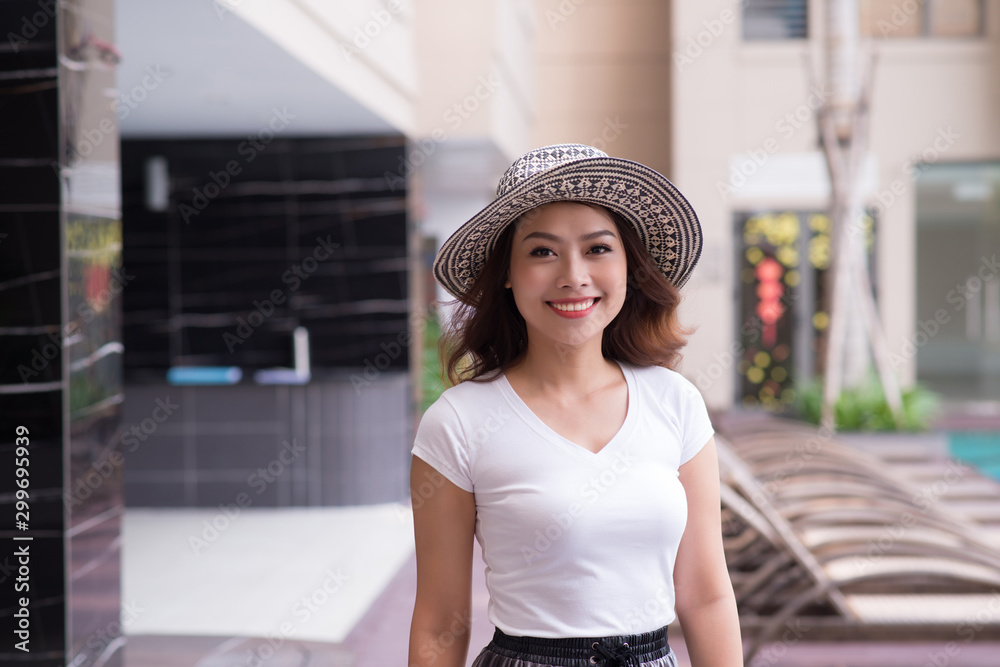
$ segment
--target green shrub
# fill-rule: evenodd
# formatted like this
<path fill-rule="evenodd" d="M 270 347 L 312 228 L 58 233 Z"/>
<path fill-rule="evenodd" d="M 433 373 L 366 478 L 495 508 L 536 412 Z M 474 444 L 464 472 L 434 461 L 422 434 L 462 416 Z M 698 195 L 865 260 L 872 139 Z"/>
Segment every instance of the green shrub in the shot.
<path fill-rule="evenodd" d="M 854 431 L 925 431 L 939 409 L 940 399 L 937 394 L 919 385 L 914 385 L 902 391 L 903 412 L 901 425 L 897 428 L 882 388 L 876 376 L 872 373 L 864 385 L 843 391 L 834 408 L 834 419 L 837 430 Z M 819 424 L 822 411 L 823 386 L 821 378 L 796 388 L 796 409 L 802 418 L 814 424 Z"/>
<path fill-rule="evenodd" d="M 426 317 L 422 350 L 421 369 L 421 379 L 422 397 L 420 409 L 422 413 L 444 392 L 445 386 L 442 376 L 442 368 L 437 345 L 441 335 L 441 327 L 435 311 L 430 311 Z"/>

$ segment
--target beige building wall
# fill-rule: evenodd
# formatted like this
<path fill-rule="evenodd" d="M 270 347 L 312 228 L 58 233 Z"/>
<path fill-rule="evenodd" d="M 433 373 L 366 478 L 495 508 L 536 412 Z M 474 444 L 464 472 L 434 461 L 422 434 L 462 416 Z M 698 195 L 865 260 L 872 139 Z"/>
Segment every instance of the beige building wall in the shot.
<path fill-rule="evenodd" d="M 538 146 L 555 143 L 578 142 L 597 146 L 611 155 L 639 161 L 671 177 L 670 110 L 671 82 L 669 32 L 670 11 L 668 3 L 661 0 L 535 0 L 538 34 L 537 67 L 538 114 L 533 143 Z"/>
<path fill-rule="evenodd" d="M 417 134 L 412 142 L 405 171 L 411 177 L 412 208 L 422 236 L 433 238 L 437 248 L 450 234 L 492 199 L 500 176 L 512 161 L 530 148 L 536 111 L 534 54 L 537 29 L 531 0 L 492 0 L 469 2 L 454 0 L 420 0 L 416 15 L 418 77 L 420 88 Z M 436 299 L 443 304 L 452 298 L 437 286 Z M 417 302 L 423 302 L 423 295 L 416 295 Z"/>
<path fill-rule="evenodd" d="M 812 82 L 822 79 L 822 1 L 810 0 L 810 41 L 743 42 L 739 1 L 729 0 L 671 3 L 673 61 L 672 154 L 672 178 L 691 200 L 705 227 L 706 247 L 702 265 L 686 288 L 683 320 L 700 328 L 687 349 L 682 372 L 698 382 L 710 407 L 723 408 L 732 405 L 736 383 L 734 344 L 739 327 L 734 256 L 740 239 L 734 235 L 733 216 L 736 211 L 786 207 L 826 209 L 828 187 L 818 146 L 814 109 L 824 92 Z M 915 257 L 915 185 L 906 170 L 907 161 L 952 162 L 1000 159 L 1000 21 L 1000 2 L 988 0 L 986 36 L 972 39 L 874 39 L 877 61 L 873 109 L 868 204 L 880 204 L 877 266 L 881 313 L 892 351 L 906 360 L 898 371 L 904 384 L 914 381 L 915 359 L 903 347 L 915 329 Z M 744 185 L 731 189 L 731 167 L 768 147 L 775 147 Z"/>
<path fill-rule="evenodd" d="M 493 145 L 511 160 L 528 149 L 535 110 L 532 54 L 534 49 L 535 27 L 528 0 L 461 2 L 453 0 L 424 0 L 419 4 L 417 16 L 417 59 L 419 70 L 420 94 L 418 137 L 442 144 L 447 141 L 485 142 Z"/>

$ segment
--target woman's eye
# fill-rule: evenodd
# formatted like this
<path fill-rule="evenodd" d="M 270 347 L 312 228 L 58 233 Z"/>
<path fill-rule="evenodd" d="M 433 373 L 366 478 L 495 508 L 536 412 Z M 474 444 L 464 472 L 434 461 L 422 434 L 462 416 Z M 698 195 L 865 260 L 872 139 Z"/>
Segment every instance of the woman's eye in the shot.
<path fill-rule="evenodd" d="M 529 254 L 531 256 L 545 257 L 552 256 L 556 253 L 551 249 L 546 247 L 539 247 L 532 250 Z M 603 244 L 599 244 L 590 248 L 588 252 L 595 254 L 602 254 L 613 251 L 609 245 Z"/>

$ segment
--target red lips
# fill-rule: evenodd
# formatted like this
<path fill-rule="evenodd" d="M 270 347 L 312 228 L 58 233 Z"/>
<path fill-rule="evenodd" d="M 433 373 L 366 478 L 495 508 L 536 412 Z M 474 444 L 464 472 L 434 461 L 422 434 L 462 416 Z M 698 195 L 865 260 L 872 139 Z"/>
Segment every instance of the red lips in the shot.
<path fill-rule="evenodd" d="M 593 311 L 596 306 L 600 301 L 600 297 L 584 297 L 586 298 L 562 299 L 546 302 L 550 309 L 559 316 L 571 319 L 575 319 L 584 317 Z M 556 304 L 563 305 L 588 303 L 590 301 L 594 302 L 590 306 L 585 309 L 577 310 L 562 310 L 556 307 Z"/>

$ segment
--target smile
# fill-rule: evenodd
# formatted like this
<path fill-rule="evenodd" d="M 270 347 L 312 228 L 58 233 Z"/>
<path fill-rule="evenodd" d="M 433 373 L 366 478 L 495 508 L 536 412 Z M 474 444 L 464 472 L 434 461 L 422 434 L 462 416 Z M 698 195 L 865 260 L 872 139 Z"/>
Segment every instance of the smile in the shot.
<path fill-rule="evenodd" d="M 562 317 L 577 318 L 585 316 L 591 312 L 600 300 L 599 298 L 591 298 L 577 301 L 556 303 L 552 302 L 546 302 L 549 307 Z"/>

